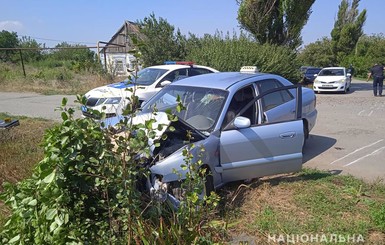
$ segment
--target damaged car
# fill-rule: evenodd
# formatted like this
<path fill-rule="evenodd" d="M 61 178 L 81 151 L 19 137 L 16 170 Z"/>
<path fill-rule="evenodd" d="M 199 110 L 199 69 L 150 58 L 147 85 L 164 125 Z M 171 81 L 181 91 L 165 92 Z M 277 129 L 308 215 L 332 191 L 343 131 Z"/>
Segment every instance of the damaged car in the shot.
<path fill-rule="evenodd" d="M 302 169 L 302 151 L 305 140 L 314 126 L 317 118 L 317 112 L 314 92 L 310 89 L 295 85 L 281 76 L 250 71 L 246 69 L 240 72 L 220 72 L 187 78 L 173 83 L 164 88 L 144 104 L 137 118 L 147 118 L 154 114 L 157 122 L 169 126 L 157 133 L 167 135 L 157 147 L 151 146 L 155 164 L 150 167 L 151 174 L 148 179 L 148 189 L 162 200 L 170 199 L 177 207 L 181 196 L 177 195 L 180 184 L 186 174 L 187 169 L 181 167 L 185 162 L 183 150 L 191 144 L 196 145 L 191 150 L 192 162 L 202 161 L 201 168 L 205 169 L 205 184 L 203 194 L 207 194 L 229 182 L 283 173 L 296 172 Z M 171 122 L 166 115 L 165 111 L 171 111 L 179 119 Z M 185 110 L 175 110 L 179 103 L 183 104 Z M 117 123 L 110 121 L 110 125 Z"/>

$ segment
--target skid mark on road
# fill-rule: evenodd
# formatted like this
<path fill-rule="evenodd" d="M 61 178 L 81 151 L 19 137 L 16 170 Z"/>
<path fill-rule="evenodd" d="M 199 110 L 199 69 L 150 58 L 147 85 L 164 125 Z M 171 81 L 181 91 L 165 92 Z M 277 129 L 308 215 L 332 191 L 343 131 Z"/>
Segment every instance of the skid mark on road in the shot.
<path fill-rule="evenodd" d="M 371 144 L 367 145 L 355 150 L 352 152 L 330 163 L 331 164 L 333 164 L 349 157 L 365 149 L 373 146 L 383 141 L 384 141 L 384 139 L 380 139 L 382 140 L 379 140 Z M 360 159 L 360 158 L 346 165 L 344 165 L 344 167 L 352 164 L 356 161 Z M 380 149 L 381 149 L 385 148 L 385 147 L 381 147 Z M 370 155 L 369 153 L 367 156 Z"/>

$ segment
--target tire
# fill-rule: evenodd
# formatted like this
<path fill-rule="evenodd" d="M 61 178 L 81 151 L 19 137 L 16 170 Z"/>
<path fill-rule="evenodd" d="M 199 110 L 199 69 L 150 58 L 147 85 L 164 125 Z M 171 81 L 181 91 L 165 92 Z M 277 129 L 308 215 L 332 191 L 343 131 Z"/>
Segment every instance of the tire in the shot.
<path fill-rule="evenodd" d="M 214 191 L 214 186 L 213 177 L 211 173 L 209 172 L 208 176 L 206 173 L 206 175 L 204 188 L 205 190 L 205 195 L 208 196 Z"/>
<path fill-rule="evenodd" d="M 214 187 L 214 185 L 213 176 L 211 172 L 207 167 L 206 170 L 204 178 L 204 184 L 202 193 L 200 194 L 200 198 L 204 198 L 205 196 L 209 196 L 211 192 L 215 190 Z"/>

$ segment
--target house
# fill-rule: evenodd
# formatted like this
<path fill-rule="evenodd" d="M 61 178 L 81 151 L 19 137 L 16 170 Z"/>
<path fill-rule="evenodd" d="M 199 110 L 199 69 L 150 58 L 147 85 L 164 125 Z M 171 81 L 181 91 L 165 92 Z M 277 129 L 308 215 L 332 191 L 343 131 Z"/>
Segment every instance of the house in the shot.
<path fill-rule="evenodd" d="M 125 21 L 123 24 L 108 42 L 99 42 L 97 47 L 101 43 L 106 45 L 100 50 L 98 49 L 99 58 L 104 68 L 110 73 L 117 76 L 129 76 L 129 70 L 135 70 L 135 57 L 131 54 L 129 54 L 129 51 L 134 49 L 131 37 L 135 35 L 141 40 L 141 36 L 138 24 L 130 21 Z"/>

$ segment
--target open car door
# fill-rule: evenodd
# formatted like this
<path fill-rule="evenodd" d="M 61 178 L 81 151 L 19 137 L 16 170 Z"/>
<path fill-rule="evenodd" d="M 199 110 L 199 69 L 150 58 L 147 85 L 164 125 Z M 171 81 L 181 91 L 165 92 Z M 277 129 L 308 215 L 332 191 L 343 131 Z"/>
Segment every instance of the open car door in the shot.
<path fill-rule="evenodd" d="M 294 85 L 269 90 L 250 101 L 237 115 L 232 122 L 235 126 L 234 128 L 222 131 L 220 137 L 220 160 L 221 166 L 215 169 L 222 173 L 222 181 L 227 182 L 244 179 L 253 178 L 283 173 L 296 172 L 301 170 L 302 166 L 302 148 L 304 141 L 304 134 L 302 116 L 302 90 L 300 86 Z M 292 119 L 288 119 L 284 121 L 276 121 L 273 123 L 266 122 L 253 124 L 247 123 L 247 118 L 240 116 L 242 112 L 248 110 L 251 105 L 262 110 L 262 108 L 255 106 L 255 104 L 265 96 L 281 90 L 296 89 L 296 116 Z M 255 111 L 256 115 L 259 111 Z"/>

